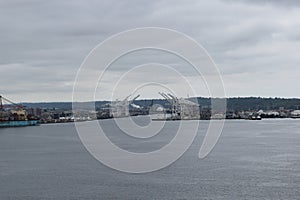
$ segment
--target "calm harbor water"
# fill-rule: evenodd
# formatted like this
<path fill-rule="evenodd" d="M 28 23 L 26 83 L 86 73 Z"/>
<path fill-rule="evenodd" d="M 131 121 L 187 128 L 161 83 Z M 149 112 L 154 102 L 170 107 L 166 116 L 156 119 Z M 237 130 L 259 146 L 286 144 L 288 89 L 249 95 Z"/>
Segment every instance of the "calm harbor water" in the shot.
<path fill-rule="evenodd" d="M 106 167 L 93 158 L 85 149 L 78 137 L 74 124 L 56 124 L 33 127 L 0 129 L 0 199 L 152 199 L 299 199 L 300 195 L 300 120 L 290 120 L 234 121 L 226 121 L 223 133 L 217 145 L 211 154 L 203 160 L 198 160 L 198 153 L 209 122 L 201 121 L 197 137 L 188 151 L 176 162 L 167 168 L 151 173 L 134 175 L 122 173 Z M 129 139 L 116 128 L 111 120 L 105 120 L 100 122 L 113 142 L 117 143 L 120 147 L 137 152 L 154 150 L 166 144 L 173 136 L 179 122 L 167 122 L 166 127 L 163 133 L 145 141 Z"/>

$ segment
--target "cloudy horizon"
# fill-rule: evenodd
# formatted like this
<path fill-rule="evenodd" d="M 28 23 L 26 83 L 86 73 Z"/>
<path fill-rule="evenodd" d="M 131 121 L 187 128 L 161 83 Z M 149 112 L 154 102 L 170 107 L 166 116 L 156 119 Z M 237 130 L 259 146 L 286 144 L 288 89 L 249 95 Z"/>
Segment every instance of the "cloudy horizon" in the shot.
<path fill-rule="evenodd" d="M 0 23 L 1 27 L 0 38 L 0 75 L 0 94 L 9 98 L 14 101 L 21 102 L 71 101 L 73 86 L 77 71 L 84 59 L 95 46 L 109 37 L 122 31 L 142 27 L 161 27 L 176 30 L 193 38 L 206 49 L 218 67 L 222 76 L 227 97 L 249 96 L 299 98 L 300 84 L 298 83 L 300 58 L 298 55 L 300 51 L 300 1 L 269 0 L 259 1 L 242 0 L 182 1 L 98 1 L 94 0 L 82 1 L 58 1 L 16 0 L 8 1 L 0 0 Z M 169 65 L 185 65 L 171 56 L 160 57 L 157 53 L 148 51 L 123 60 L 119 65 L 126 66 L 127 70 L 136 65 L 152 62 L 152 58 Z M 123 74 L 124 70 L 116 66 L 109 72 L 105 84 L 110 85 L 115 78 Z M 97 96 L 97 100 L 105 100 L 109 91 Z M 150 92 L 146 92 L 141 98 L 157 97 Z M 169 75 L 168 80 L 171 86 L 178 80 Z M 199 87 L 198 97 L 209 95 Z M 121 92 L 118 98 L 127 97 L 126 93 Z M 136 78 L 135 83 L 142 83 L 143 79 Z M 150 77 L 158 72 L 146 72 Z M 182 96 L 190 95 L 183 92 Z"/>

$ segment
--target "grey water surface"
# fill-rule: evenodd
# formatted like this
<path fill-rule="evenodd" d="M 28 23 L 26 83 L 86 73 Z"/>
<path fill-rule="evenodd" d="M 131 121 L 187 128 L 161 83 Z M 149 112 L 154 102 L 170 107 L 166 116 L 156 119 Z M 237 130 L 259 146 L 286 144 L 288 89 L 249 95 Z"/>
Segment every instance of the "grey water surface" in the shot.
<path fill-rule="evenodd" d="M 300 120 L 287 119 L 283 120 L 272 120 L 253 121 L 239 120 L 226 121 L 224 129 L 219 141 L 213 151 L 203 160 L 198 159 L 198 152 L 210 121 L 201 121 L 198 133 L 191 147 L 181 158 L 168 167 L 158 171 L 145 174 L 127 174 L 108 168 L 92 157 L 84 147 L 81 142 L 76 131 L 74 124 L 50 124 L 33 127 L 15 128 L 0 128 L 0 199 L 123 199 L 300 199 Z M 166 145 L 175 134 L 178 127 L 179 121 L 168 121 L 160 134 L 149 139 L 134 139 L 124 134 L 115 125 L 112 120 L 104 120 L 99 123 L 110 139 L 120 147 L 135 152 L 143 152 L 152 151 Z"/>

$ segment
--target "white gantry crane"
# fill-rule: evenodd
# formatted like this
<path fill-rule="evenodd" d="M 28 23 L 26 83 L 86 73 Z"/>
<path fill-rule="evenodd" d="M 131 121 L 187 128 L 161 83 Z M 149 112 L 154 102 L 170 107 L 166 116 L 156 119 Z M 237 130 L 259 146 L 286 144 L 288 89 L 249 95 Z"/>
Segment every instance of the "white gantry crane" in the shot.
<path fill-rule="evenodd" d="M 112 116 L 112 117 L 117 118 L 126 117 L 130 116 L 129 109 L 129 105 L 135 100 L 141 96 L 139 95 L 136 96 L 132 99 L 129 98 L 133 95 L 129 94 L 125 99 L 121 101 L 117 101 L 111 102 L 111 108 L 110 112 Z"/>
<path fill-rule="evenodd" d="M 160 92 L 158 93 L 167 100 L 171 105 L 171 118 L 172 120 L 185 119 L 199 119 L 200 117 L 200 105 L 189 100 L 181 98 L 179 99 L 175 96 L 169 93 L 167 94 Z"/>
<path fill-rule="evenodd" d="M 167 94 L 160 92 L 158 93 L 163 97 L 170 103 L 171 107 L 171 118 L 172 120 L 181 119 L 180 103 L 179 102 L 178 98 L 171 94 Z"/>

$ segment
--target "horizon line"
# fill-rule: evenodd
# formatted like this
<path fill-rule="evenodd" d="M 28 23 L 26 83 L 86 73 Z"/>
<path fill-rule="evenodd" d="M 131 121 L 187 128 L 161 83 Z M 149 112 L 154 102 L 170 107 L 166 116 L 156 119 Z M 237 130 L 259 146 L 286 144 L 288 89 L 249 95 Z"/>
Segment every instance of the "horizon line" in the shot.
<path fill-rule="evenodd" d="M 272 97 L 254 96 L 232 96 L 228 97 L 225 97 L 227 99 L 231 99 L 238 98 L 242 99 L 251 98 L 271 99 L 275 99 L 292 100 L 300 100 L 300 97 L 278 97 L 280 96 Z M 19 102 L 20 104 L 29 103 L 72 103 L 74 102 L 72 101 L 25 101 L 23 102 Z M 111 102 L 111 100 L 88 100 L 86 101 L 75 101 L 74 103 L 78 103 L 95 102 Z M 217 98 L 223 99 L 224 97 L 209 97 L 201 96 L 198 96 L 194 97 L 187 97 L 183 99 L 196 98 L 203 98 L 208 99 L 212 98 L 219 99 Z M 142 99 L 137 99 L 133 101 L 150 100 L 165 100 L 162 98 L 144 98 Z M 181 97 L 179 98 L 184 98 L 182 97 Z M 115 101 L 118 99 L 114 100 Z"/>

